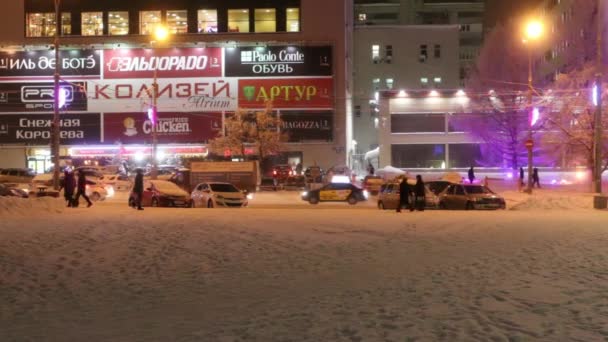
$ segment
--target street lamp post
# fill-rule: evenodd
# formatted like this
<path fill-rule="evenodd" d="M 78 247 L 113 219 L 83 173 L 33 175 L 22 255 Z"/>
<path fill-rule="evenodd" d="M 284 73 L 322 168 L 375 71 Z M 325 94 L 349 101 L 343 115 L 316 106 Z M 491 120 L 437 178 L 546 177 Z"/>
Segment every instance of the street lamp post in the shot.
<path fill-rule="evenodd" d="M 596 58 L 597 68 L 595 85 L 597 88 L 596 93 L 597 101 L 594 116 L 594 138 L 593 142 L 594 162 L 593 169 L 594 181 L 594 192 L 601 194 L 602 190 L 602 132 L 603 128 L 602 123 L 602 47 L 602 14 L 601 0 L 597 0 L 597 21 Z"/>
<path fill-rule="evenodd" d="M 60 0 L 54 0 L 56 25 L 54 39 L 55 64 L 54 73 L 54 106 L 53 118 L 51 128 L 51 152 L 53 167 L 53 187 L 55 190 L 59 190 L 60 186 L 59 176 L 60 177 L 59 163 L 60 143 L 60 122 L 59 118 L 60 94 L 60 87 L 59 82 L 60 76 L 59 43 L 59 36 L 61 28 L 60 11 Z"/>
<path fill-rule="evenodd" d="M 528 122 L 529 122 L 528 138 L 525 144 L 527 150 L 528 164 L 528 179 L 526 191 L 528 194 L 532 194 L 533 176 L 533 147 L 532 124 L 532 110 L 533 112 L 532 103 L 533 88 L 532 65 L 532 60 L 531 45 L 533 41 L 535 41 L 541 37 L 543 30 L 543 26 L 541 22 L 537 21 L 531 21 L 526 25 L 525 32 L 525 40 L 528 50 L 528 104 L 527 108 L 529 116 Z"/>
<path fill-rule="evenodd" d="M 152 141 L 153 145 L 152 152 L 152 162 L 151 179 L 157 179 L 158 173 L 158 139 L 157 135 L 158 121 L 158 101 L 159 89 L 157 79 L 157 75 L 158 63 L 155 64 L 154 71 L 153 81 L 152 108 L 152 116 L 150 119 L 152 123 Z M 158 42 L 162 42 L 168 39 L 169 32 L 164 26 L 160 25 L 156 27 L 153 35 L 154 39 L 151 43 Z"/>

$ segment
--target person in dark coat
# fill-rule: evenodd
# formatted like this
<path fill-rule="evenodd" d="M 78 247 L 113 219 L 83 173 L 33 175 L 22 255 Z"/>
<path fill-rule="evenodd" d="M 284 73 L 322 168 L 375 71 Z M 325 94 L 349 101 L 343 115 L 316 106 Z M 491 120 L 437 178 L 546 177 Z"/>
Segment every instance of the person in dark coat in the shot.
<path fill-rule="evenodd" d="M 136 196 L 136 208 L 139 210 L 143 210 L 142 206 L 143 190 L 144 190 L 143 179 L 144 177 L 142 169 L 137 169 L 137 170 L 134 182 L 133 192 Z"/>
<path fill-rule="evenodd" d="M 470 167 L 469 171 L 468 169 L 468 178 L 470 182 L 470 184 L 472 184 L 475 178 L 474 172 L 474 168 L 473 167 Z"/>
<path fill-rule="evenodd" d="M 404 177 L 401 182 L 399 186 L 399 203 L 396 210 L 397 212 L 401 212 L 401 208 L 403 207 L 407 208 L 408 207 L 410 192 L 410 188 L 407 182 L 407 178 Z"/>
<path fill-rule="evenodd" d="M 520 167 L 519 173 L 520 175 L 519 174 L 520 182 L 520 187 L 523 187 L 524 185 L 524 171 L 523 167 Z"/>
<path fill-rule="evenodd" d="M 538 168 L 535 168 L 534 167 L 532 176 L 533 182 L 532 186 L 533 188 L 535 184 L 538 188 L 542 188 L 540 186 L 539 179 Z"/>
<path fill-rule="evenodd" d="M 75 178 L 73 172 L 67 168 L 64 171 L 63 190 L 64 188 L 64 197 L 67 203 L 67 207 L 72 207 L 73 205 L 73 201 L 75 186 Z"/>
<path fill-rule="evenodd" d="M 425 192 L 426 194 L 425 187 L 425 186 L 423 181 L 421 175 L 417 175 L 416 178 L 416 183 L 414 187 L 414 204 L 415 205 L 411 206 L 410 211 L 414 211 L 414 206 L 416 210 L 423 211 L 426 203 Z"/>
<path fill-rule="evenodd" d="M 77 192 L 73 202 L 73 206 L 77 208 L 80 196 L 81 196 L 88 202 L 87 207 L 91 207 L 93 204 L 90 200 L 88 196 L 86 194 L 86 178 L 85 173 L 81 170 L 78 171 Z"/>
<path fill-rule="evenodd" d="M 374 175 L 375 173 L 375 169 L 371 163 L 369 163 L 368 167 L 368 171 L 370 175 Z"/>

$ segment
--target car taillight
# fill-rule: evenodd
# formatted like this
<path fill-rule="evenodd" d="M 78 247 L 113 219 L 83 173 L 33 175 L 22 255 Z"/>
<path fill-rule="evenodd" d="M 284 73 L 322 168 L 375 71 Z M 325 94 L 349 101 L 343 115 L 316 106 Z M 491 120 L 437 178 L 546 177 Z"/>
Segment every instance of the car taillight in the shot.
<path fill-rule="evenodd" d="M 273 170 L 273 175 L 277 175 L 277 171 L 275 170 Z"/>

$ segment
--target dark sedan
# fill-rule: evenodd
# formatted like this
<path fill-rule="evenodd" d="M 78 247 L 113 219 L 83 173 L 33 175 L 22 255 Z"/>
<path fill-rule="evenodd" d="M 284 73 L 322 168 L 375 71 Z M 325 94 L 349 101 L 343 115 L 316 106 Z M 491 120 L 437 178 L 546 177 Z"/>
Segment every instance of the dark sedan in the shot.
<path fill-rule="evenodd" d="M 345 201 L 352 205 L 353 205 L 360 201 L 366 201 L 368 197 L 368 192 L 350 183 L 330 183 L 316 190 L 304 191 L 301 196 L 302 200 L 307 201 L 311 204 L 318 204 L 319 202 L 330 201 Z"/>

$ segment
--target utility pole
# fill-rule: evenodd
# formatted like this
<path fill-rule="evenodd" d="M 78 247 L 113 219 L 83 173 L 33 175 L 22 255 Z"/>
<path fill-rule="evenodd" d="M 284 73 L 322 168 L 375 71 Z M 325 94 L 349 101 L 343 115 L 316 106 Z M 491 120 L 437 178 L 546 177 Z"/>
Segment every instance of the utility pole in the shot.
<path fill-rule="evenodd" d="M 595 85 L 597 88 L 597 103 L 594 115 L 594 163 L 593 167 L 594 183 L 594 192 L 601 194 L 602 190 L 602 147 L 602 133 L 603 129 L 602 124 L 602 81 L 603 77 L 602 72 L 602 14 L 601 0 L 597 0 L 597 43 L 596 48 L 597 66 L 596 64 L 597 71 L 595 77 Z"/>
<path fill-rule="evenodd" d="M 157 105 L 158 97 L 159 92 L 158 91 L 157 72 L 158 64 L 154 69 L 153 92 L 153 104 L 152 106 L 153 114 L 151 119 L 152 123 L 152 140 L 153 144 L 152 155 L 152 162 L 151 179 L 156 180 L 158 176 L 158 161 L 157 157 L 158 143 L 157 131 L 158 127 L 158 109 Z"/>
<path fill-rule="evenodd" d="M 59 168 L 60 140 L 60 128 L 59 109 L 60 87 L 59 83 L 60 75 L 60 69 L 59 36 L 61 28 L 60 7 L 60 0 L 54 0 L 55 10 L 55 16 L 56 24 L 54 40 L 55 63 L 54 74 L 54 110 L 51 128 L 51 154 L 53 166 L 53 186 L 55 190 L 59 190 L 60 185 L 59 178 L 60 172 Z"/>
<path fill-rule="evenodd" d="M 529 128 L 528 133 L 528 139 L 525 144 L 527 149 L 528 165 L 528 179 L 526 191 L 528 194 L 532 194 L 533 176 L 533 146 L 532 123 L 532 110 L 533 112 L 532 104 L 533 86 L 532 69 L 531 42 L 528 42 L 528 106 L 527 106 L 529 118 L 528 119 Z"/>

